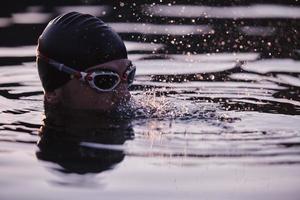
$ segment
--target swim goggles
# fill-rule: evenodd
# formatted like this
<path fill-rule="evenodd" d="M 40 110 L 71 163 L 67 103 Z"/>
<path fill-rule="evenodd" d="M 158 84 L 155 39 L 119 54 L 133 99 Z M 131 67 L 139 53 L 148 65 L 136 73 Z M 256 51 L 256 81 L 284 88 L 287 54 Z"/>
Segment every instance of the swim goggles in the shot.
<path fill-rule="evenodd" d="M 56 61 L 45 56 L 38 52 L 37 57 L 43 60 L 60 71 L 70 74 L 72 79 L 75 78 L 81 81 L 86 83 L 92 88 L 99 92 L 108 92 L 112 91 L 122 82 L 127 82 L 129 88 L 131 86 L 134 80 L 136 69 L 136 68 L 130 61 L 130 65 L 127 68 L 125 72 L 122 74 L 112 71 L 108 69 L 95 69 L 95 71 L 90 72 L 86 72 L 78 71 L 74 69 Z"/>

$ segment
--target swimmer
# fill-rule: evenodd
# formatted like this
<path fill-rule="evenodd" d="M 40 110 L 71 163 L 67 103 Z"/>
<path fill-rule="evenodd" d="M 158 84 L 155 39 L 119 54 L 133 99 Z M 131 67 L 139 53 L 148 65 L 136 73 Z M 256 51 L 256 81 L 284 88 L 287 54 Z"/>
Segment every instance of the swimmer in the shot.
<path fill-rule="evenodd" d="M 66 14 L 61 15 L 50 21 L 38 40 L 37 53 L 37 66 L 39 75 L 44 91 L 44 97 L 45 113 L 47 116 L 47 108 L 59 105 L 59 108 L 82 110 L 110 111 L 115 109 L 130 99 L 129 87 L 132 83 L 135 75 L 135 67 L 127 56 L 127 51 L 123 41 L 117 33 L 100 19 L 92 15 L 75 12 L 71 12 Z"/>

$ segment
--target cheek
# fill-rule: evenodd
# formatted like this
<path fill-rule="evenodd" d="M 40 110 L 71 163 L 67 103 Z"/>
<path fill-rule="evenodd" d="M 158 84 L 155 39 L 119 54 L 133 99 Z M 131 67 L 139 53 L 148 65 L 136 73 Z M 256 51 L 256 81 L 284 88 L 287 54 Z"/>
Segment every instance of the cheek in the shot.
<path fill-rule="evenodd" d="M 62 97 L 63 95 L 62 101 L 64 106 L 69 108 L 78 109 L 109 110 L 114 108 L 122 102 L 130 100 L 130 95 L 127 84 L 123 83 L 118 86 L 114 92 L 99 93 L 85 84 L 77 80 L 72 80 L 63 87 Z"/>
<path fill-rule="evenodd" d="M 112 95 L 108 93 L 99 93 L 97 92 L 93 89 L 87 86 L 88 87 L 84 87 L 79 90 L 78 93 L 80 92 L 80 95 L 77 96 L 79 97 L 75 100 L 78 105 L 84 108 L 91 108 L 91 109 L 95 108 L 106 109 L 111 104 L 112 100 Z"/>
<path fill-rule="evenodd" d="M 80 82 L 81 81 L 72 80 L 64 87 L 63 94 L 64 94 L 63 101 L 65 106 L 78 109 L 95 109 L 106 110 L 108 109 L 114 104 L 113 99 L 113 93 L 99 93 L 85 84 Z"/>

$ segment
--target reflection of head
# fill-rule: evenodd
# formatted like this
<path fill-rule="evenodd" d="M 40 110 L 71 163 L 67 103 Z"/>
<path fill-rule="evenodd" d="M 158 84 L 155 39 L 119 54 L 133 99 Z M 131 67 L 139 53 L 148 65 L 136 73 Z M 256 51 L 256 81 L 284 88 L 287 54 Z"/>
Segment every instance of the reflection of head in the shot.
<path fill-rule="evenodd" d="M 124 43 L 117 33 L 106 24 L 98 18 L 91 15 L 72 12 L 57 17 L 50 22 L 39 38 L 37 52 L 37 63 L 39 74 L 45 93 L 45 100 L 49 103 L 53 104 L 60 103 L 67 107 L 89 109 L 108 110 L 119 102 L 129 97 L 128 86 L 131 82 L 134 76 L 134 68 L 130 60 L 127 59 L 127 52 Z"/>
<path fill-rule="evenodd" d="M 67 114 L 58 118 L 56 122 L 51 122 L 46 118 L 45 124 L 41 129 L 41 138 L 38 144 L 39 150 L 36 154 L 40 160 L 50 161 L 59 164 L 63 169 L 58 170 L 68 173 L 77 173 L 81 174 L 88 173 L 97 173 L 111 168 L 116 164 L 122 161 L 125 156 L 123 150 L 114 150 L 107 148 L 100 149 L 83 146 L 80 144 L 83 142 L 87 142 L 97 144 L 122 145 L 127 139 L 131 139 L 133 136 L 133 132 L 130 121 L 123 119 L 109 118 L 102 115 L 97 115 L 94 113 L 77 112 L 72 111 L 72 115 Z"/>

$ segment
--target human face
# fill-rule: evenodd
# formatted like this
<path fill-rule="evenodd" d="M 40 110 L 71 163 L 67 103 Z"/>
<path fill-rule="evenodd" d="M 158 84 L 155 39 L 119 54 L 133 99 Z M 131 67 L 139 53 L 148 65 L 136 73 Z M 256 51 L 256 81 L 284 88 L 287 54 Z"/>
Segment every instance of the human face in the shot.
<path fill-rule="evenodd" d="M 130 99 L 130 94 L 128 90 L 128 81 L 121 81 L 114 89 L 110 91 L 100 92 L 91 87 L 88 83 L 83 82 L 76 78 L 73 78 L 66 84 L 59 89 L 60 103 L 65 107 L 75 109 L 94 110 L 105 111 L 109 111 L 114 109 Z M 111 71 L 121 76 L 127 71 L 129 66 L 131 65 L 131 61 L 127 59 L 121 59 L 112 61 L 99 65 L 91 67 L 85 70 L 86 73 L 90 73 L 103 70 L 106 71 Z"/>

